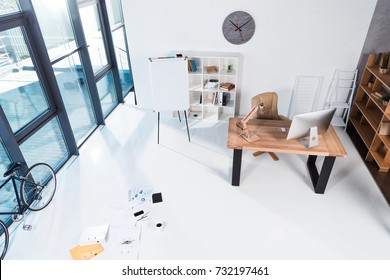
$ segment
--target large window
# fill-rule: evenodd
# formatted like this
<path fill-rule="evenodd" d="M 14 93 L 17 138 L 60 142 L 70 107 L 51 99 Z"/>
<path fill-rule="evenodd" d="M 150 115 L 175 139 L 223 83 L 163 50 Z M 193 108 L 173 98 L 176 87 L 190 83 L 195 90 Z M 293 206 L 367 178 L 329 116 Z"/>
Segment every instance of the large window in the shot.
<path fill-rule="evenodd" d="M 67 6 L 67 0 L 61 0 L 49 1 L 45 0 L 33 0 L 33 5 L 39 25 L 51 61 L 67 52 L 76 49 L 76 42 Z"/>
<path fill-rule="evenodd" d="M 101 101 L 104 116 L 107 116 L 115 107 L 118 101 L 116 96 L 115 91 L 112 72 L 110 72 L 99 81 L 98 81 L 97 85 L 98 89 L 99 97 Z"/>
<path fill-rule="evenodd" d="M 91 1 L 91 4 L 83 5 L 79 9 L 83 27 L 84 31 L 93 68 L 95 74 L 104 67 L 108 64 L 107 56 L 106 51 L 101 25 L 99 13 L 97 4 L 93 3 L 95 1 Z"/>
<path fill-rule="evenodd" d="M 39 0 L 34 0 L 33 2 L 42 35 L 51 61 L 58 87 L 60 91 L 77 144 L 80 145 L 83 141 L 93 130 L 97 124 L 92 102 L 90 89 L 88 86 L 83 64 L 80 59 L 80 52 L 74 32 L 69 11 L 66 0 L 51 1 Z"/>
<path fill-rule="evenodd" d="M 29 167 L 38 162 L 49 163 L 57 172 L 72 155 L 78 155 L 78 148 L 98 126 L 104 124 L 104 120 L 119 102 L 123 102 L 123 95 L 132 88 L 131 68 L 128 53 L 120 0 L 0 0 L 0 187 L 0 211 L 11 211 L 15 206 L 15 194 L 12 184 L 1 176 L 11 161 L 20 161 Z M 13 221 L 6 217 L 7 225 Z"/>
<path fill-rule="evenodd" d="M 81 65 L 79 57 L 77 53 L 76 53 L 66 57 L 53 65 L 55 75 L 61 94 L 64 103 L 66 108 L 71 125 L 76 139 L 79 143 L 83 140 L 85 136 L 89 135 L 92 129 L 96 127 L 96 121 L 92 106 L 89 89 L 86 83 L 85 75 Z"/>
<path fill-rule="evenodd" d="M 120 0 L 106 0 L 107 10 L 109 19 L 110 27 L 112 33 L 114 46 L 120 81 L 122 88 L 122 93 L 125 97 L 133 87 L 133 81 L 131 68 L 128 48 L 126 42 L 126 35 L 123 17 Z"/>
<path fill-rule="evenodd" d="M 5 149 L 4 144 L 0 137 L 0 212 L 12 212 L 12 211 L 16 204 L 12 202 L 15 197 L 16 199 L 14 189 L 12 183 L 9 178 L 5 178 L 1 175 L 6 171 L 8 166 L 11 162 L 9 158 L 8 154 Z M 10 216 L 2 216 L 1 218 L 6 224 L 10 224 Z"/>
<path fill-rule="evenodd" d="M 8 166 L 11 162 L 9 158 L 8 154 L 5 149 L 2 139 L 0 137 L 0 185 L 5 182 L 6 178 L 5 178 L 1 175 L 4 174 L 7 169 Z"/>
<path fill-rule="evenodd" d="M 56 171 L 68 157 L 69 152 L 64 141 L 64 138 L 60 127 L 57 118 L 53 118 L 52 120 L 45 125 L 28 139 L 19 146 L 25 158 L 27 165 L 31 166 L 36 163 L 40 162 L 44 162 L 48 164 Z"/>
<path fill-rule="evenodd" d="M 37 74 L 35 66 L 31 59 L 30 53 L 27 42 L 22 27 L 16 27 L 0 32 L 0 105 L 2 106 L 14 133 L 16 133 L 39 116 L 49 109 L 49 105 L 40 81 Z"/>

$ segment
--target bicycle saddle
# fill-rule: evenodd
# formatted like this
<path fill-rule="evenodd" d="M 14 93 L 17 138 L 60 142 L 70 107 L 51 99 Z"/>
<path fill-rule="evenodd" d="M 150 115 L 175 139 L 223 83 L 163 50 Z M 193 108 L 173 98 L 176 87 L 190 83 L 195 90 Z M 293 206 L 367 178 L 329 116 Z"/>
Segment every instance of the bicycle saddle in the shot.
<path fill-rule="evenodd" d="M 20 169 L 22 166 L 23 165 L 19 162 L 13 162 L 15 163 L 11 163 L 8 167 L 7 171 L 5 172 L 3 176 L 6 177 L 10 176 L 12 174 L 16 171 Z"/>

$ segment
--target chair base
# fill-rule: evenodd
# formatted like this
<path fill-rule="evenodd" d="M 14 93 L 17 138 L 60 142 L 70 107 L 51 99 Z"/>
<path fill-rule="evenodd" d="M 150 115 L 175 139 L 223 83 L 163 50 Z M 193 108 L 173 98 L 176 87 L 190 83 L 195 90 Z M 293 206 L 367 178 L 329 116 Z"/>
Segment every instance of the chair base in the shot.
<path fill-rule="evenodd" d="M 274 161 L 278 161 L 279 159 L 277 155 L 275 153 L 271 152 L 267 152 L 269 154 Z M 256 152 L 255 153 L 254 151 L 253 156 L 258 156 L 264 153 L 267 153 L 265 152 L 259 151 Z"/>

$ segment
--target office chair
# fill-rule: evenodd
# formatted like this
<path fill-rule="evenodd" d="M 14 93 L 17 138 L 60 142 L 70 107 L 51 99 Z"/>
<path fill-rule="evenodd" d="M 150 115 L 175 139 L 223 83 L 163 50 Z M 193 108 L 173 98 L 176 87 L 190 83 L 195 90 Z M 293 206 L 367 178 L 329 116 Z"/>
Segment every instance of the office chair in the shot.
<path fill-rule="evenodd" d="M 290 120 L 286 117 L 278 114 L 277 104 L 278 102 L 278 96 L 276 92 L 265 92 L 254 96 L 251 100 L 251 104 L 252 108 L 260 103 L 260 108 L 255 115 L 254 118 L 259 119 L 285 120 Z M 276 154 L 272 152 L 267 152 L 272 158 L 275 161 L 279 160 Z M 258 151 L 253 153 L 253 156 L 259 156 L 265 152 Z"/>

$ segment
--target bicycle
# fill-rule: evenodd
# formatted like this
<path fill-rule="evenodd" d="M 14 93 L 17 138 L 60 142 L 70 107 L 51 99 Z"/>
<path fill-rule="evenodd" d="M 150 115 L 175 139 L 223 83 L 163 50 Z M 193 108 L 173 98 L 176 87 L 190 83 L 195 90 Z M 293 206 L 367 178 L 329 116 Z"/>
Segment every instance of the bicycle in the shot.
<path fill-rule="evenodd" d="M 56 191 L 57 183 L 56 175 L 53 169 L 46 163 L 38 163 L 33 165 L 29 168 L 24 176 L 15 174 L 24 166 L 20 162 L 16 162 L 10 164 L 3 176 L 9 178 L 0 186 L 0 190 L 7 185 L 10 180 L 12 181 L 13 188 L 16 197 L 14 201 L 18 204 L 11 211 L 5 212 L 0 212 L 0 215 L 11 215 L 12 222 L 17 222 L 23 219 L 27 210 L 34 211 L 39 211 L 45 208 L 52 200 Z M 1 260 L 3 259 L 7 251 L 9 243 L 9 233 L 6 224 L 2 221 L 0 221 L 1 238 L 0 243 L 1 248 L 0 253 Z M 32 226 L 30 225 L 23 224 L 23 230 L 31 230 Z M 16 182 L 20 181 L 20 188 L 19 193 Z"/>

